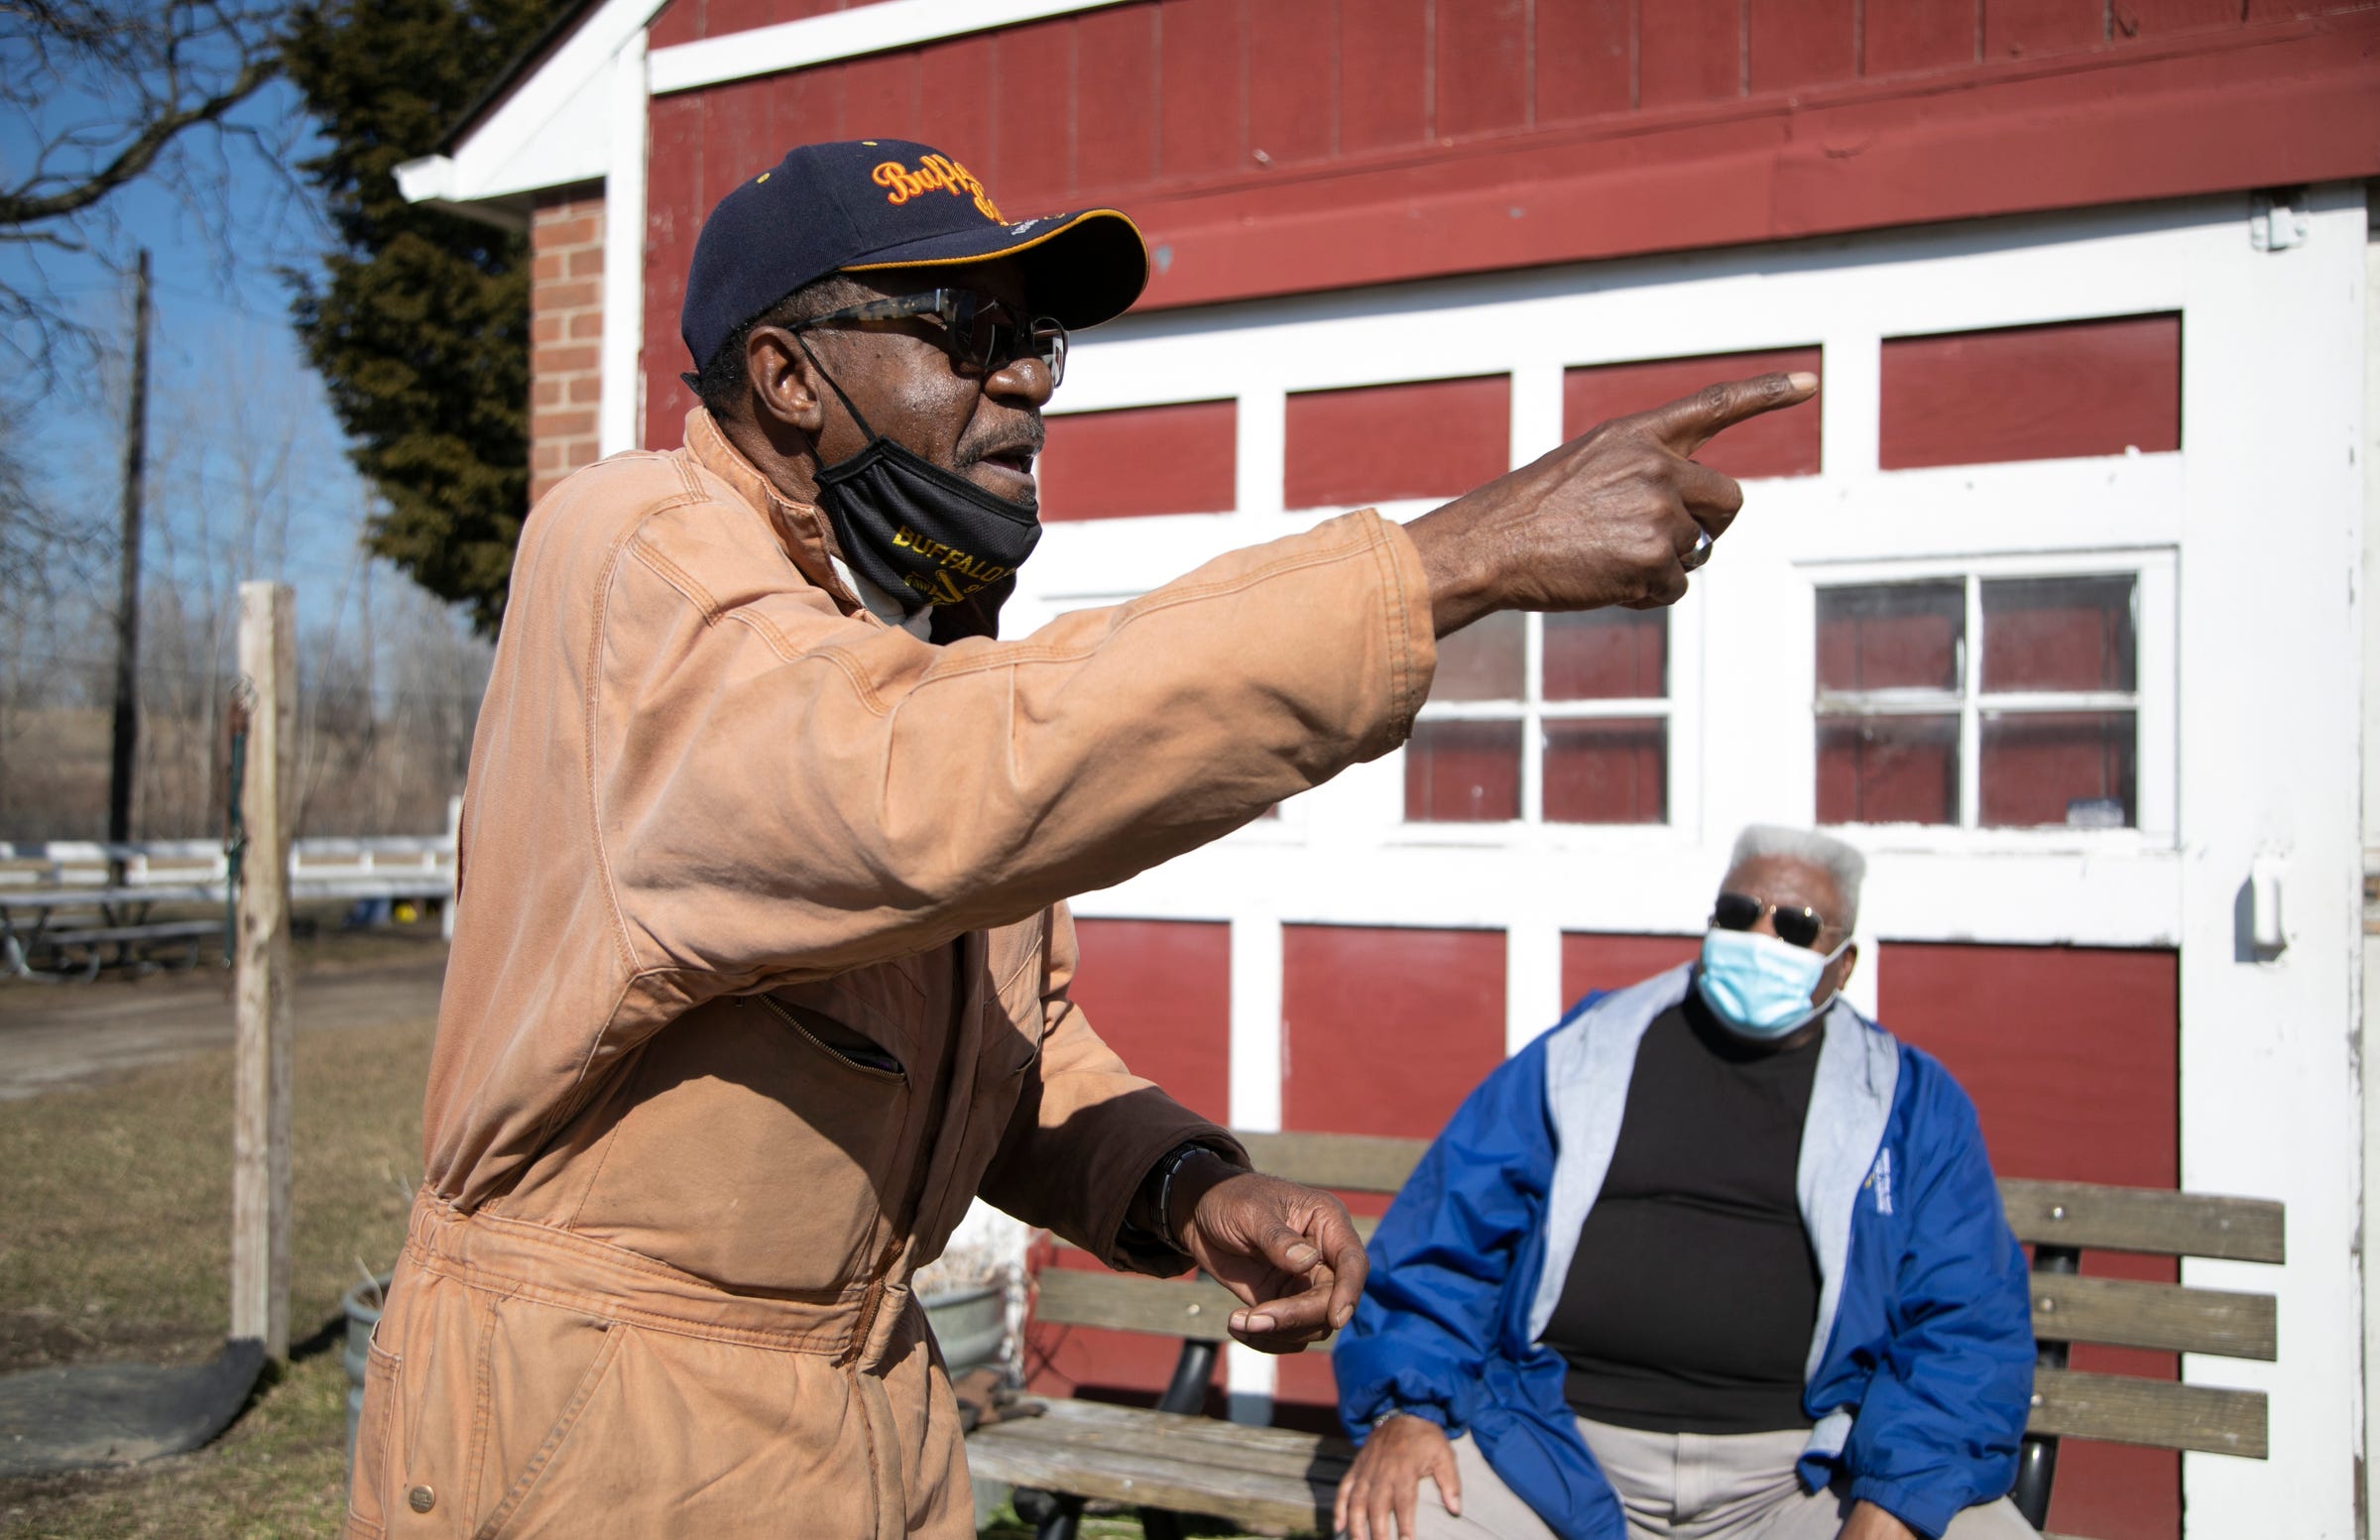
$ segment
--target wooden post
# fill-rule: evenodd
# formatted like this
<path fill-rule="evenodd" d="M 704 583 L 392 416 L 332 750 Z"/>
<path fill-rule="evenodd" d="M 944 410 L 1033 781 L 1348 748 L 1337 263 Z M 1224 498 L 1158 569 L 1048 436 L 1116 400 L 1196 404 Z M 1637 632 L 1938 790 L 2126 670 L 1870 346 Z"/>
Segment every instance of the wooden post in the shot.
<path fill-rule="evenodd" d="M 288 869 L 290 849 L 289 813 L 297 731 L 297 683 L 294 591 L 286 585 L 247 581 L 240 586 L 239 669 L 253 697 L 240 804 L 247 842 L 238 913 L 231 1337 L 260 1340 L 271 1360 L 287 1361 L 290 1341 L 293 1035 Z"/>

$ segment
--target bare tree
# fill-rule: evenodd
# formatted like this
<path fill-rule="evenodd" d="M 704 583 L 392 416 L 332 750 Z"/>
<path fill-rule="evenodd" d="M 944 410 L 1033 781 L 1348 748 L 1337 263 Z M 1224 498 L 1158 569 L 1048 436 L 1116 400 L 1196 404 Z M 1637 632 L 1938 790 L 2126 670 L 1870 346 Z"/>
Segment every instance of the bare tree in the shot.
<path fill-rule="evenodd" d="M 139 180 L 154 179 L 176 193 L 226 259 L 231 251 L 231 158 L 245 149 L 294 190 L 285 170 L 295 114 L 244 120 L 239 111 L 280 74 L 285 0 L 0 0 L 0 142 L 29 147 L 0 168 L 0 243 L 19 247 L 25 258 L 19 277 L 0 276 L 0 344 L 48 377 L 92 340 L 55 283 L 54 261 L 92 258 L 111 264 L 121 256 L 119 234 L 110 216 L 110 195 Z"/>

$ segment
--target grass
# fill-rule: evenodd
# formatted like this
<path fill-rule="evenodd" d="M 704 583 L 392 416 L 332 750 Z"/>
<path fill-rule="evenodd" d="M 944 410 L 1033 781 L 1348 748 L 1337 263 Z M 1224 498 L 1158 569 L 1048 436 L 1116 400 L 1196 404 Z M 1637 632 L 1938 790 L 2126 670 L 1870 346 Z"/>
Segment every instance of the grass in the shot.
<path fill-rule="evenodd" d="M 402 1241 L 411 1191 L 418 1180 L 419 1103 L 432 1033 L 429 1021 L 399 1026 L 300 1031 L 295 1045 L 293 1364 L 261 1389 L 232 1429 L 205 1451 L 126 1469 L 0 1482 L 0 1535 L 57 1540 L 328 1540 L 345 1512 L 344 1376 L 339 1299 L 366 1267 L 386 1272 Z M 0 1106 L 0 1371 L 98 1361 L 196 1362 L 218 1349 L 227 1319 L 231 1058 L 220 1051 Z M 1087 1540 L 1137 1540 L 1141 1527 L 1130 1516 L 1089 1516 L 1081 1529 Z M 984 1540 L 1029 1540 L 1031 1531 L 1004 1507 Z"/>
<path fill-rule="evenodd" d="M 410 1191 L 417 1177 L 420 1088 L 426 1072 L 430 1024 L 298 1033 L 295 1048 L 292 1324 L 298 1357 L 212 1448 L 127 1470 L 0 1482 L 0 1534 L 78 1540 L 149 1535 L 202 1540 L 277 1540 L 334 1535 L 344 1507 L 346 1387 L 336 1326 L 340 1298 L 366 1264 L 385 1272 L 401 1244 Z M 216 1051 L 84 1088 L 0 1105 L 0 1369 L 110 1360 L 195 1362 L 219 1347 L 227 1319 L 231 1055 Z"/>

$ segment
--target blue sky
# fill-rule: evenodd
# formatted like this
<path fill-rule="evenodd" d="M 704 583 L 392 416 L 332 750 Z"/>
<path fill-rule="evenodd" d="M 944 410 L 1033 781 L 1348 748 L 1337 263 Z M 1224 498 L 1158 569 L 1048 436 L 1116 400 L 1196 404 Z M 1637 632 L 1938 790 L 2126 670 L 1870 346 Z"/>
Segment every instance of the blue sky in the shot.
<path fill-rule="evenodd" d="M 156 323 L 152 351 L 151 446 L 163 472 L 150 500 L 149 563 L 204 559 L 188 527 L 194 515 L 207 514 L 206 545 L 218 559 L 252 560 L 300 587 L 300 612 L 329 608 L 327 596 L 309 606 L 309 592 L 353 576 L 366 493 L 343 456 L 343 436 L 292 329 L 283 267 L 315 268 L 327 234 L 293 181 L 247 148 L 226 147 L 199 129 L 180 154 L 160 162 L 162 172 L 111 192 L 90 227 L 98 252 L 90 256 L 41 252 L 0 245 L 0 277 L 13 285 L 41 285 L 66 313 L 100 333 L 117 355 L 94 368 L 82 360 L 54 382 L 27 382 L 32 411 L 19 413 L 17 440 L 46 494 L 64 510 L 86 507 L 112 528 L 120 501 L 120 379 L 129 318 L 129 253 L 144 244 L 152 250 Z M 225 453 L 258 436 L 287 444 L 294 470 L 286 551 L 250 550 L 223 515 L 240 500 L 223 482 Z M 302 150 L 307 136 L 297 91 L 281 81 L 244 106 L 238 117 Z M 16 174 L 30 162 L 36 135 L 53 127 L 76 104 L 51 103 L 38 124 L 0 118 L 0 171 Z M 190 202 L 220 192 L 219 215 L 205 215 Z"/>

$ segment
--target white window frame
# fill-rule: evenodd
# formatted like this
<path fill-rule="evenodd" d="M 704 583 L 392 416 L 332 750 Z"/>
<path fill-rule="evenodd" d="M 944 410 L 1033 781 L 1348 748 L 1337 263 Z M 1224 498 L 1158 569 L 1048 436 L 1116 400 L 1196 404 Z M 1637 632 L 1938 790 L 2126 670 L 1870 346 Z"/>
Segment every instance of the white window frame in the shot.
<path fill-rule="evenodd" d="M 1676 749 L 1677 618 L 1674 611 L 1658 612 L 1665 628 L 1664 692 L 1663 696 L 1545 700 L 1543 693 L 1543 615 L 1523 614 L 1523 693 L 1517 698 L 1430 702 L 1417 714 L 1417 722 L 1520 722 L 1519 818 L 1499 821 L 1403 820 L 1407 830 L 1501 830 L 1528 828 L 1546 831 L 1651 829 L 1674 825 L 1680 776 Z M 1543 770 L 1546 722 L 1649 719 L 1662 718 L 1668 734 L 1664 756 L 1664 817 L 1648 822 L 1548 822 L 1543 815 Z"/>
<path fill-rule="evenodd" d="M 1948 852 L 2020 849 L 2034 852 L 2168 849 L 2176 844 L 2178 820 L 2176 552 L 2169 548 L 1991 555 L 1900 561 L 1806 564 L 1813 591 L 1811 646 L 1816 647 L 1815 595 L 1824 590 L 1953 581 L 1962 581 L 1966 605 L 1957 691 L 1909 691 L 1882 714 L 1958 715 L 1960 723 L 1960 820 L 1959 824 L 1855 823 L 1829 826 L 1849 831 L 1865 844 L 1906 851 Z M 1980 824 L 1981 720 L 1991 711 L 2127 710 L 2135 712 L 2135 825 L 2122 829 L 1985 827 Z M 1988 580 L 2126 577 L 2134 579 L 2135 688 L 2130 692 L 1985 692 L 1980 688 L 1981 585 Z M 1815 781 L 1818 727 L 1827 719 L 1813 689 L 1809 764 Z"/>

